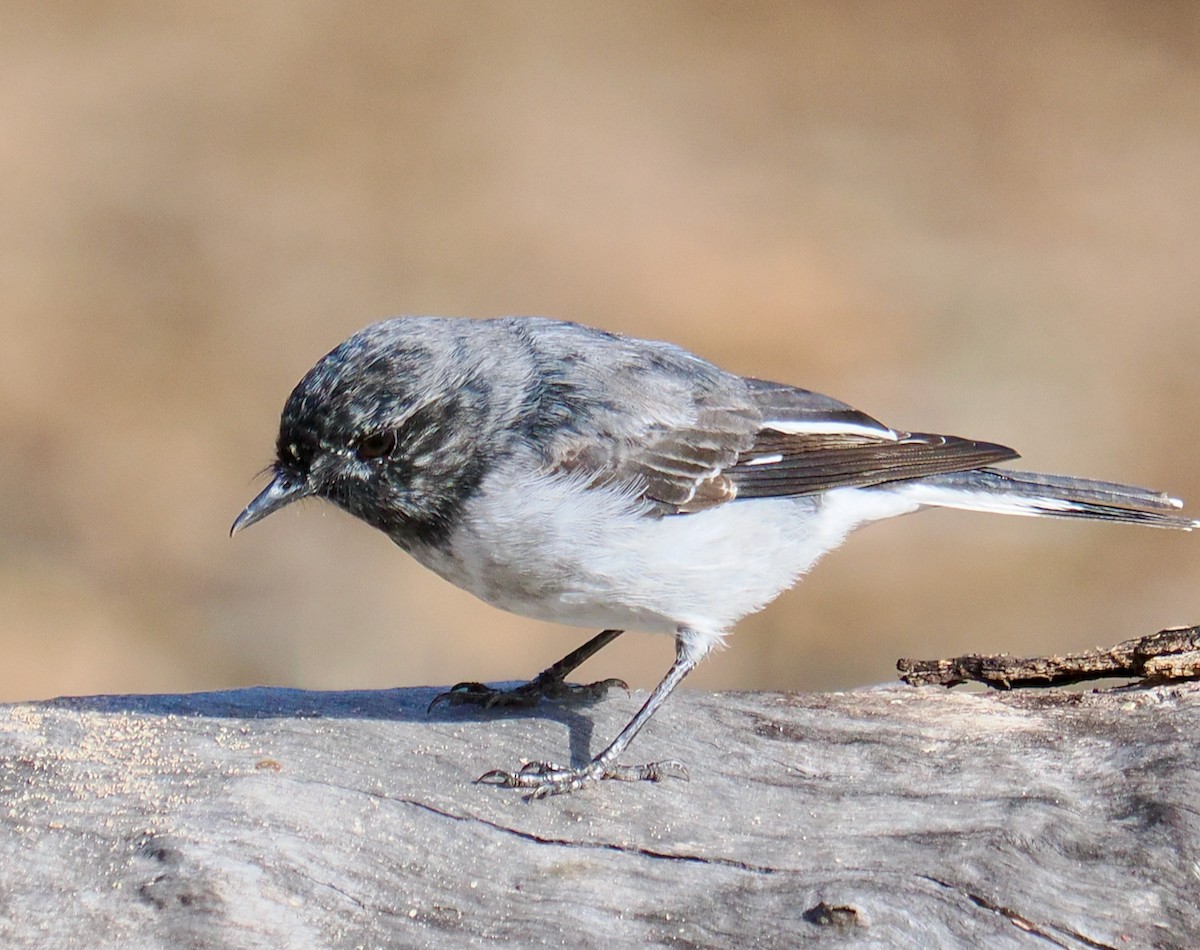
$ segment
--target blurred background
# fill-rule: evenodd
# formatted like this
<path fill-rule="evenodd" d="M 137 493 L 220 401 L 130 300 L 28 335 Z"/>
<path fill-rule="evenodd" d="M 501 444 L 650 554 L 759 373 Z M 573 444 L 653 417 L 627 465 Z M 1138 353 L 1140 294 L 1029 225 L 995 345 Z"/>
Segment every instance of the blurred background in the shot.
<path fill-rule="evenodd" d="M 1193 3 L 699 3 L 413 2 L 392 5 L 207 2 L 9 4 L 0 16 L 0 281 L 4 330 L 0 370 L 0 700 L 112 691 L 180 691 L 265 683 L 321 688 L 376 687 L 529 677 L 591 634 L 503 615 L 440 581 L 372 531 L 326 505 L 298 505 L 230 541 L 231 519 L 262 485 L 284 398 L 309 365 L 356 328 L 393 314 L 550 315 L 681 344 L 729 369 L 827 391 L 897 426 L 1001 441 L 1022 451 L 1026 467 L 1161 486 L 1200 505 L 1200 18 Z M 1200 619 L 1200 536 L 940 511 L 869 527 L 738 633 L 690 682 L 704 687 L 826 689 L 892 679 L 896 656 L 932 657 L 970 651 L 1051 652 L 1103 644 Z M 640 687 L 656 682 L 673 654 L 667 637 L 628 636 L 589 663 L 580 676 L 621 676 Z"/>

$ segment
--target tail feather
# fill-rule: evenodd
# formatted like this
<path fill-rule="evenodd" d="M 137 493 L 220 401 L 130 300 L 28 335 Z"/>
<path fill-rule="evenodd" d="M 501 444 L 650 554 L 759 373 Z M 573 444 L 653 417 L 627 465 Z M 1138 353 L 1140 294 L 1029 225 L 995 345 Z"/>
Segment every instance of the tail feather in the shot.
<path fill-rule="evenodd" d="M 1200 522 L 1171 512 L 1183 506 L 1179 500 L 1153 490 L 1097 480 L 990 468 L 934 475 L 902 485 L 893 482 L 894 487 L 919 504 L 925 505 L 1043 517 L 1079 518 L 1184 530 L 1200 526 Z"/>
<path fill-rule="evenodd" d="M 1101 505 L 1130 506 L 1165 510 L 1180 509 L 1183 502 L 1160 491 L 1122 484 L 1078 477 L 1052 475 L 992 468 L 985 468 L 978 471 L 1006 483 L 1011 483 L 1017 490 L 1037 489 L 1058 493 L 1063 497 L 1072 500 L 1094 502 Z"/>

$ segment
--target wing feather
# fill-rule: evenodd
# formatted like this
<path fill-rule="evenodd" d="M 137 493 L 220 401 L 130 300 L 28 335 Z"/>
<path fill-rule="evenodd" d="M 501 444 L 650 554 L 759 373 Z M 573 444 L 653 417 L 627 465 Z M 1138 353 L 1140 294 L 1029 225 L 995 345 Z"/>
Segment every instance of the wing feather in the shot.
<path fill-rule="evenodd" d="M 949 436 L 899 432 L 844 403 L 815 392 L 757 379 L 744 379 L 739 385 L 697 390 L 685 419 L 662 420 L 649 411 L 640 430 L 630 433 L 628 425 L 604 427 L 607 432 L 621 428 L 625 437 L 586 437 L 581 433 L 559 443 L 552 454 L 551 469 L 585 477 L 589 484 L 621 487 L 636 494 L 657 514 L 686 514 L 740 499 L 798 496 L 851 486 L 861 487 L 935 474 L 965 471 L 1017 457 L 1014 451 L 1004 446 Z"/>
<path fill-rule="evenodd" d="M 1005 446 L 948 436 L 918 433 L 901 435 L 894 440 L 803 434 L 787 434 L 765 429 L 749 452 L 744 453 L 727 473 L 733 483 L 738 498 L 754 498 L 809 494 L 840 487 L 863 486 L 936 474 L 969 470 L 1016 457 L 1017 453 Z M 772 461 L 760 461 L 764 456 Z"/>

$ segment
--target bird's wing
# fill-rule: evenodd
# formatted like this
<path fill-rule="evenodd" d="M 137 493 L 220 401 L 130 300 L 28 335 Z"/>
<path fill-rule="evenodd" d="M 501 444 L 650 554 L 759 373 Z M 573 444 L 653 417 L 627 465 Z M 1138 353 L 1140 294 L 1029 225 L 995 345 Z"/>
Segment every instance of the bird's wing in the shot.
<path fill-rule="evenodd" d="M 1019 457 L 1015 451 L 1005 446 L 940 434 L 899 432 L 848 406 L 825 396 L 781 384 L 748 379 L 753 400 L 764 416 L 752 448 L 740 454 L 733 467 L 724 471 L 741 499 L 809 494 L 840 487 L 872 485 L 942 473 L 964 471 Z"/>
<path fill-rule="evenodd" d="M 587 479 L 588 484 L 618 486 L 649 502 L 656 513 L 677 514 L 699 511 L 738 499 L 796 496 L 850 486 L 867 486 L 939 473 L 963 471 L 1017 457 L 1008 447 L 949 436 L 898 432 L 846 404 L 824 395 L 784 385 L 750 379 L 735 399 L 727 389 L 699 394 L 686 422 L 664 422 L 647 413 L 642 428 L 623 437 L 562 439 L 552 454 L 551 469 Z"/>
<path fill-rule="evenodd" d="M 666 423 L 647 413 L 637 431 L 630 433 L 626 424 L 620 428 L 627 433 L 621 438 L 611 435 L 612 429 L 602 429 L 602 437 L 572 438 L 561 441 L 553 451 L 550 469 L 584 479 L 589 485 L 617 487 L 649 503 L 656 514 L 674 514 L 705 509 L 733 500 L 737 494 L 727 472 L 735 466 L 740 455 L 752 448 L 759 428 L 757 414 L 751 405 L 706 405 L 700 402 L 687 420 Z"/>

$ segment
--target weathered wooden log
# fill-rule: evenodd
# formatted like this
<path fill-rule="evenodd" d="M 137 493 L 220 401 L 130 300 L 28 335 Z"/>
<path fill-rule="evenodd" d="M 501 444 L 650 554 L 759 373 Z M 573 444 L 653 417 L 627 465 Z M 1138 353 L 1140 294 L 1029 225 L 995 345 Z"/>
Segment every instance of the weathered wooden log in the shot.
<path fill-rule="evenodd" d="M 640 700 L 618 693 L 586 709 L 544 706 L 525 712 L 426 711 L 435 689 L 324 693 L 261 688 L 209 694 L 75 698 L 0 707 L 0 945 L 7 947 L 353 947 L 565 944 L 570 946 L 681 945 L 1192 947 L 1200 944 L 1200 685 L 1185 684 L 1098 693 L 1050 691 L 981 694 L 899 686 L 832 694 L 678 693 L 632 746 L 633 760 L 678 757 L 691 767 L 691 782 L 604 783 L 571 795 L 528 802 L 513 791 L 471 783 L 487 768 L 515 766 L 522 756 L 582 761 L 620 728 Z"/>

